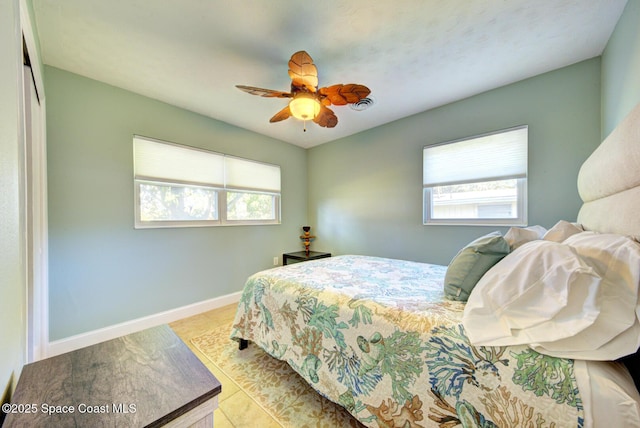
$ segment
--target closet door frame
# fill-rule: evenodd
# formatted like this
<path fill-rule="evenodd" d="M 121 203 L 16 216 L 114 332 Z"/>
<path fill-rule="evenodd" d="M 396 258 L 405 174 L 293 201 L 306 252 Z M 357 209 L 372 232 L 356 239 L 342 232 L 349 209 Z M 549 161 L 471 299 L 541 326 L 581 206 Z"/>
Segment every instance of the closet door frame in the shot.
<path fill-rule="evenodd" d="M 22 48 L 25 65 L 20 75 L 23 91 L 21 111 L 22 115 L 22 138 L 23 144 L 21 149 L 22 163 L 22 200 L 24 249 L 25 283 L 26 325 L 25 352 L 27 363 L 39 360 L 47 356 L 49 341 L 48 257 L 47 162 L 46 137 L 46 113 L 44 83 L 34 29 L 26 0 L 19 0 L 20 26 L 22 34 Z"/>

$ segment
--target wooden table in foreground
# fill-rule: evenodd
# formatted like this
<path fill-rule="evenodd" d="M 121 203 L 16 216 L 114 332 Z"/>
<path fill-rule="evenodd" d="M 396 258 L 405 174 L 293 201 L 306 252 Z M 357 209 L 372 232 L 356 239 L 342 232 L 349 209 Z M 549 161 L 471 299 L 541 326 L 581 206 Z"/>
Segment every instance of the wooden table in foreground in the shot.
<path fill-rule="evenodd" d="M 3 427 L 209 427 L 213 427 L 213 413 L 217 405 L 217 397 L 221 390 L 221 384 L 205 366 L 169 327 L 163 325 L 29 364 L 24 366 L 9 408 L 2 406 L 7 416 Z"/>

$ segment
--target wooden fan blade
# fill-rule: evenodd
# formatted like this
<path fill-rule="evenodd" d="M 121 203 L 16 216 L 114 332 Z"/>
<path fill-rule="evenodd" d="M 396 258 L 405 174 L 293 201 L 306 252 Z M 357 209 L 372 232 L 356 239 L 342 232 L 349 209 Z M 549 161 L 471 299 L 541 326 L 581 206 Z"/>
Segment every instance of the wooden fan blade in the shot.
<path fill-rule="evenodd" d="M 293 97 L 291 93 L 261 88 L 250 86 L 240 85 L 236 85 L 237 88 L 241 90 L 250 94 L 265 97 L 289 98 Z"/>
<path fill-rule="evenodd" d="M 322 127 L 332 128 L 336 126 L 338 122 L 338 118 L 332 110 L 323 105 L 322 105 L 318 114 L 314 117 L 313 121 Z"/>
<path fill-rule="evenodd" d="M 317 92 L 318 78 L 317 69 L 313 62 L 313 60 L 306 51 L 298 51 L 292 55 L 288 64 L 289 68 L 288 74 L 292 80 L 292 86 L 307 88 L 310 92 Z"/>
<path fill-rule="evenodd" d="M 357 102 L 366 97 L 371 93 L 370 89 L 363 85 L 357 84 L 339 84 L 321 88 L 317 92 L 326 97 L 323 101 L 327 99 L 334 105 L 344 105 Z"/>
<path fill-rule="evenodd" d="M 274 115 L 270 120 L 271 123 L 278 122 L 286 119 L 290 117 L 291 113 L 288 105 L 286 107 Z"/>

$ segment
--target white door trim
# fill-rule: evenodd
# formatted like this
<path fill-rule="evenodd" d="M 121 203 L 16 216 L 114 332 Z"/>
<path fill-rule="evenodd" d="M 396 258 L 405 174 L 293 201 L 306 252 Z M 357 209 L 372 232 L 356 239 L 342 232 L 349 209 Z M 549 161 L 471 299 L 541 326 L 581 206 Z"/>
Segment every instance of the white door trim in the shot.
<path fill-rule="evenodd" d="M 30 59 L 31 67 L 26 67 L 23 76 L 23 121 L 24 127 L 23 138 L 25 161 L 23 174 L 24 196 L 25 233 L 26 299 L 26 317 L 27 335 L 25 343 L 27 363 L 39 360 L 47 356 L 49 340 L 48 281 L 48 234 L 46 124 L 45 93 L 40 57 L 26 0 L 20 0 L 20 24 L 25 45 Z"/>

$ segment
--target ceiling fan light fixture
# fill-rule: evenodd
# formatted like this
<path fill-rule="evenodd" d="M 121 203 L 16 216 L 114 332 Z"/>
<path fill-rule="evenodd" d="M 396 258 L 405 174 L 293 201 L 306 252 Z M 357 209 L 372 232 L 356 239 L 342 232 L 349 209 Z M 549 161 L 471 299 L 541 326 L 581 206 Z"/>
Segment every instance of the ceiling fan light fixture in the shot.
<path fill-rule="evenodd" d="M 307 120 L 313 120 L 318 114 L 320 112 L 321 104 L 313 94 L 307 93 L 297 93 L 288 105 L 292 116 L 300 120 L 306 121 Z"/>
<path fill-rule="evenodd" d="M 293 117 L 305 123 L 304 131 L 306 131 L 306 121 L 311 120 L 319 126 L 326 128 L 333 128 L 338 124 L 338 119 L 334 112 L 328 107 L 332 105 L 341 106 L 348 104 L 352 105 L 366 97 L 372 92 L 364 85 L 351 83 L 347 84 L 339 84 L 318 88 L 318 78 L 317 69 L 312 59 L 306 51 L 299 51 L 290 56 L 288 73 L 291 80 L 291 92 L 285 92 L 244 85 L 235 85 L 238 89 L 253 95 L 271 98 L 290 98 L 289 104 L 270 118 L 269 122 L 274 123 Z"/>

